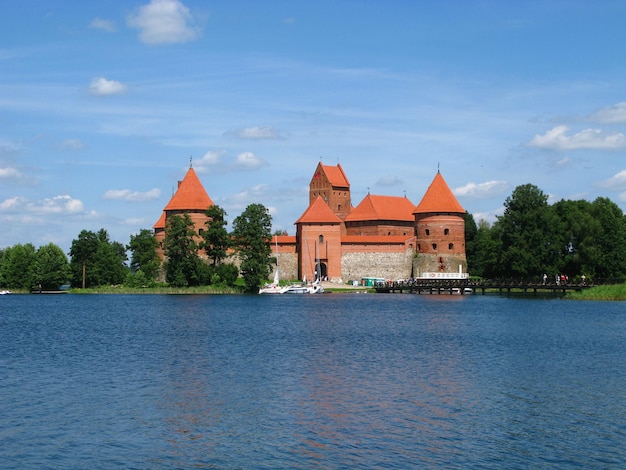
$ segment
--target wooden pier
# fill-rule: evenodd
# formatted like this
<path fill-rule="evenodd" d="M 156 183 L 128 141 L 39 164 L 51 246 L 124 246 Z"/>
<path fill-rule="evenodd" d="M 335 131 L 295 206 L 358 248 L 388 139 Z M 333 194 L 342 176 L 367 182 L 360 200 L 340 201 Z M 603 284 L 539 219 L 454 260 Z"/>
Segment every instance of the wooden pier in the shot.
<path fill-rule="evenodd" d="M 555 296 L 565 295 L 567 292 L 578 291 L 591 287 L 587 284 L 565 283 L 561 284 L 551 283 L 537 283 L 513 280 L 484 280 L 480 281 L 460 280 L 446 280 L 415 279 L 404 281 L 389 281 L 382 283 L 377 283 L 374 287 L 377 293 L 403 293 L 426 294 L 457 294 L 464 295 L 487 294 L 508 295 L 517 293 L 537 295 L 538 293 L 551 294 Z"/>

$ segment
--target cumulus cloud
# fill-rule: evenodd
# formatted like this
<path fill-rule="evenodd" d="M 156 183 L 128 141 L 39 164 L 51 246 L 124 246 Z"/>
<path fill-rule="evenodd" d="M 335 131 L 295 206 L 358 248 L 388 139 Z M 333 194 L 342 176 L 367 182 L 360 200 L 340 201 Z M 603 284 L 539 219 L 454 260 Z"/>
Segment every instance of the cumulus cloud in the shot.
<path fill-rule="evenodd" d="M 39 214 L 76 214 L 84 212 L 84 207 L 82 201 L 75 199 L 68 195 L 59 195 L 54 197 L 44 199 L 40 201 L 30 201 L 25 198 L 18 196 L 6 199 L 0 203 L 0 210 L 6 212 L 13 212 L 17 211 L 21 212 Z"/>
<path fill-rule="evenodd" d="M 8 168 L 0 168 L 0 179 L 21 179 L 23 176 L 21 172 L 15 168 L 11 167 L 6 167 Z"/>
<path fill-rule="evenodd" d="M 601 182 L 600 185 L 602 187 L 618 190 L 626 190 L 626 170 L 622 170 L 610 178 Z"/>
<path fill-rule="evenodd" d="M 495 194 L 499 194 L 506 190 L 508 185 L 505 181 L 497 180 L 491 180 L 486 182 L 475 184 L 477 183 L 470 182 L 463 186 L 454 189 L 453 192 L 456 196 L 460 196 L 474 198 L 484 198 L 492 196 Z"/>
<path fill-rule="evenodd" d="M 274 140 L 281 139 L 282 137 L 279 131 L 271 127 L 246 127 L 248 128 L 237 129 L 225 132 L 225 135 L 228 135 L 243 139 L 256 140 Z"/>
<path fill-rule="evenodd" d="M 626 136 L 622 133 L 606 133 L 599 129 L 587 129 L 572 135 L 567 135 L 569 128 L 563 125 L 554 128 L 541 135 L 537 135 L 530 141 L 528 145 L 533 147 L 558 150 L 597 149 L 616 149 L 626 147 Z"/>
<path fill-rule="evenodd" d="M 594 121 L 604 123 L 626 123 L 626 101 L 620 102 L 614 105 L 602 108 L 591 114 L 589 118 Z"/>
<path fill-rule="evenodd" d="M 118 200 L 130 202 L 143 202 L 155 200 L 159 198 L 161 194 L 160 189 L 156 188 L 151 189 L 151 190 L 144 192 L 133 191 L 129 189 L 125 189 L 117 190 L 116 189 L 108 190 L 104 193 L 103 198 L 107 200 Z"/>
<path fill-rule="evenodd" d="M 236 168 L 246 170 L 255 170 L 262 167 L 267 165 L 266 161 L 258 157 L 251 152 L 244 152 L 237 155 L 235 165 Z"/>
<path fill-rule="evenodd" d="M 201 34 L 201 29 L 196 25 L 193 17 L 187 7 L 177 0 L 151 0 L 149 4 L 140 7 L 127 18 L 127 24 L 133 28 L 139 29 L 139 38 L 143 43 L 151 44 L 184 43 L 198 38 Z"/>
<path fill-rule="evenodd" d="M 223 151 L 207 151 L 201 158 L 193 161 L 193 166 L 195 170 L 199 173 L 207 173 L 214 169 L 220 168 L 222 156 L 226 153 Z"/>
<path fill-rule="evenodd" d="M 115 32 L 116 28 L 115 23 L 111 21 L 98 18 L 96 18 L 90 22 L 90 28 L 102 30 L 108 32 Z"/>
<path fill-rule="evenodd" d="M 28 207 L 31 211 L 38 213 L 53 214 L 72 214 L 84 212 L 84 207 L 82 201 L 73 198 L 68 195 L 60 195 L 52 198 L 47 198 L 38 203 L 30 203 Z"/>
<path fill-rule="evenodd" d="M 92 80 L 89 86 L 89 92 L 93 95 L 99 96 L 120 94 L 126 92 L 128 88 L 126 85 L 118 81 L 113 80 L 109 80 L 103 77 L 97 77 Z"/>

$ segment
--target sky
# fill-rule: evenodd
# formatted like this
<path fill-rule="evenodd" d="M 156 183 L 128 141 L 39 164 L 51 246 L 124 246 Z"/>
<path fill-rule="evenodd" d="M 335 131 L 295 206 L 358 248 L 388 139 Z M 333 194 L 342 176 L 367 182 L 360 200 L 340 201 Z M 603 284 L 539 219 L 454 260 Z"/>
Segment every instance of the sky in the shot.
<path fill-rule="evenodd" d="M 308 186 L 317 164 L 342 165 L 351 184 L 354 207 L 368 194 L 405 196 L 417 205 L 439 169 L 462 206 L 478 220 L 494 222 L 504 209 L 503 204 L 517 186 L 532 183 L 549 196 L 549 202 L 607 197 L 626 210 L 626 2 L 561 0 L 495 1 L 343 0 L 296 1 L 116 0 L 71 1 L 3 0 L 0 5 L 0 249 L 29 242 L 38 247 L 54 242 L 66 252 L 82 230 L 107 230 L 111 239 L 127 245 L 132 234 L 153 226 L 191 163 L 212 200 L 226 210 L 229 223 L 251 203 L 265 204 L 273 218 L 273 229 L 295 234 L 294 223 L 308 206 Z"/>

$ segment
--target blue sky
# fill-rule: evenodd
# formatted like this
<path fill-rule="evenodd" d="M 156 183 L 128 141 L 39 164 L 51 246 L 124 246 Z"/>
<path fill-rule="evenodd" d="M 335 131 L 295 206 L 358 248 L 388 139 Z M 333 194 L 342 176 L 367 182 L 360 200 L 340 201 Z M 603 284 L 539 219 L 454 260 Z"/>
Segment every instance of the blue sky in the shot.
<path fill-rule="evenodd" d="M 342 164 L 351 183 L 354 206 L 367 194 L 406 196 L 417 205 L 439 167 L 462 206 L 477 218 L 493 222 L 516 186 L 532 182 L 550 196 L 550 200 L 608 197 L 626 210 L 626 27 L 626 2 L 618 1 L 239 1 L 161 0 L 73 2 L 24 0 L 1 2 L 0 9 L 0 248 L 30 241 L 37 247 L 53 241 L 66 251 L 81 230 L 107 229 L 112 239 L 127 244 L 130 235 L 153 225 L 189 166 L 189 158 L 213 201 L 226 209 L 230 222 L 250 203 L 261 203 L 270 208 L 275 228 L 294 233 L 293 224 L 308 205 L 308 185 L 317 163 Z"/>

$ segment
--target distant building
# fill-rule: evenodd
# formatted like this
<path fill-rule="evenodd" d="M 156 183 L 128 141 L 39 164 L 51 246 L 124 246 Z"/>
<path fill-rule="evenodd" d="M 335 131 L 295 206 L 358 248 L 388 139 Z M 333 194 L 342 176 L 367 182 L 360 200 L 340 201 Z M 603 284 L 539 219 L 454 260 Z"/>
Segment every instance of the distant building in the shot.
<path fill-rule="evenodd" d="M 417 207 L 407 197 L 385 196 L 368 194 L 356 207 L 352 207 L 349 182 L 341 165 L 333 166 L 323 165 L 320 161 L 310 182 L 308 206 L 296 222 L 296 236 L 273 236 L 272 245 L 277 254 L 281 277 L 288 279 L 312 279 L 320 277 L 339 282 L 368 278 L 401 279 L 467 273 L 465 246 L 464 211 L 440 173 L 436 175 Z M 154 227 L 155 236 L 159 242 L 163 241 L 168 218 L 173 214 L 189 213 L 194 223 L 199 237 L 208 219 L 204 213 L 212 202 L 194 171 L 191 167 Z"/>

